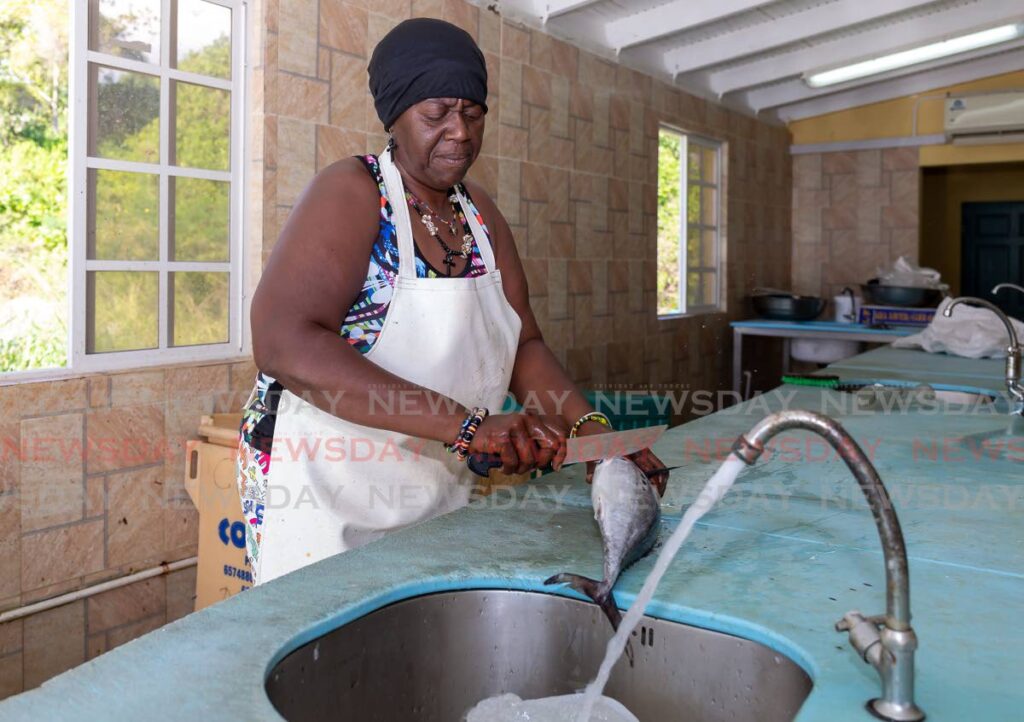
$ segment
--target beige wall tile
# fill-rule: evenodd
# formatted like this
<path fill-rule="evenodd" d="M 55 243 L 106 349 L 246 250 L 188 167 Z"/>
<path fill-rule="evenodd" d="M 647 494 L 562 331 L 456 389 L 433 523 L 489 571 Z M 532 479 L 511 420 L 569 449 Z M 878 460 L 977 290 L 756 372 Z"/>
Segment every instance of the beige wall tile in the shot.
<path fill-rule="evenodd" d="M 19 693 L 24 690 L 23 673 L 23 654 L 19 651 L 6 656 L 0 657 L 0 700 Z"/>
<path fill-rule="evenodd" d="M 107 564 L 111 566 L 123 566 L 159 555 L 164 548 L 164 467 L 161 465 L 127 472 L 111 474 L 107 479 Z"/>
<path fill-rule="evenodd" d="M 443 18 L 467 31 L 476 40 L 479 30 L 479 11 L 477 7 L 461 0 L 444 0 Z"/>
<path fill-rule="evenodd" d="M 26 532 L 82 519 L 83 509 L 83 414 L 68 414 L 24 420 L 21 425 L 21 440 L 27 456 L 21 467 L 20 501 L 21 505 L 21 528 Z"/>
<path fill-rule="evenodd" d="M 17 492 L 19 487 L 20 472 L 22 455 L 20 433 L 20 424 L 17 416 L 0 421 L 0 495 Z"/>
<path fill-rule="evenodd" d="M 368 57 L 367 39 L 368 27 L 368 14 L 366 10 L 350 3 L 339 0 L 322 0 L 320 4 L 319 24 L 320 30 L 319 40 L 322 45 L 361 57 Z M 316 35 L 311 40 L 315 49 Z"/>
<path fill-rule="evenodd" d="M 520 220 L 519 208 L 520 200 L 520 165 L 519 161 L 500 159 L 498 173 L 498 204 L 509 223 L 515 225 L 519 224 Z"/>
<path fill-rule="evenodd" d="M 25 619 L 24 660 L 24 683 L 26 688 L 33 688 L 50 678 L 85 661 L 85 626 L 84 601 L 79 601 L 33 615 Z"/>
<path fill-rule="evenodd" d="M 368 18 L 368 25 L 366 45 L 368 55 L 372 52 L 373 48 L 379 43 L 381 39 L 401 21 L 401 19 L 385 15 L 381 15 L 371 11 Z"/>
<path fill-rule="evenodd" d="M 109 406 L 110 402 L 110 377 L 105 375 L 92 377 L 88 379 L 88 395 L 90 407 L 102 407 Z"/>
<path fill-rule="evenodd" d="M 170 573 L 166 577 L 166 616 L 168 622 L 174 621 L 193 612 L 195 608 L 197 571 L 195 566 Z"/>
<path fill-rule="evenodd" d="M 277 203 L 281 205 L 293 205 L 315 173 L 316 153 L 316 128 L 314 124 L 296 119 L 281 117 L 278 121 L 278 135 Z"/>
<path fill-rule="evenodd" d="M 412 17 L 430 17 L 443 19 L 444 13 L 444 0 L 412 0 Z"/>
<path fill-rule="evenodd" d="M 500 77 L 499 104 L 500 122 L 505 125 L 523 126 L 522 89 L 522 65 L 511 60 L 507 60 L 502 63 L 502 68 Z"/>
<path fill-rule="evenodd" d="M 21 535 L 20 502 L 18 494 L 2 494 L 0 498 L 0 600 L 20 595 Z"/>
<path fill-rule="evenodd" d="M 92 635 L 163 613 L 166 607 L 166 577 L 156 577 L 95 595 L 87 600 L 87 611 L 88 633 Z"/>
<path fill-rule="evenodd" d="M 23 535 L 21 541 L 22 554 L 21 575 L 22 590 L 27 591 L 65 582 L 72 579 L 101 570 L 104 565 L 103 520 L 94 520 Z"/>
<path fill-rule="evenodd" d="M 166 619 L 163 613 L 113 630 L 107 633 L 108 648 L 114 648 L 139 637 L 164 625 Z"/>
<path fill-rule="evenodd" d="M 327 122 L 329 108 L 328 97 L 329 83 L 319 80 L 307 78 L 292 73 L 278 72 L 276 81 L 278 109 L 279 115 L 320 123 Z"/>
<path fill-rule="evenodd" d="M 335 52 L 332 61 L 331 86 L 333 91 L 331 95 L 331 124 L 353 130 L 364 131 L 368 129 L 368 112 L 372 112 L 372 106 L 367 90 L 367 65 L 365 60 Z"/>
<path fill-rule="evenodd" d="M 321 170 L 336 161 L 356 155 L 362 155 L 366 144 L 366 134 L 361 132 L 322 125 L 317 127 L 317 169 Z"/>
<path fill-rule="evenodd" d="M 176 552 L 175 558 L 182 558 L 195 554 L 198 538 L 198 511 L 189 499 L 173 498 L 168 500 L 164 510 L 165 526 L 165 542 L 167 550 L 172 550 Z"/>
<path fill-rule="evenodd" d="M 87 396 L 88 386 L 87 379 L 83 377 L 56 381 L 23 383 L 0 387 L 0 418 L 14 419 L 26 416 L 38 416 L 84 410 L 88 404 Z"/>
<path fill-rule="evenodd" d="M 86 471 L 91 474 L 106 471 L 135 467 L 162 461 L 164 454 L 164 439 L 161 432 L 164 426 L 164 407 L 160 403 L 98 410 L 86 416 Z"/>
<path fill-rule="evenodd" d="M 159 403 L 164 399 L 164 370 L 156 370 L 130 373 L 115 374 L 110 377 L 110 403 L 114 406 L 124 406 Z"/>
<path fill-rule="evenodd" d="M 522 96 L 525 103 L 550 109 L 552 97 L 552 83 L 550 74 L 529 65 L 523 65 L 522 70 Z M 567 83 L 567 80 L 563 79 L 563 83 Z"/>
<path fill-rule="evenodd" d="M 503 21 L 501 29 L 501 55 L 521 63 L 530 63 L 530 38 L 531 34 L 528 29 L 515 25 L 507 21 Z"/>
<path fill-rule="evenodd" d="M 314 77 L 317 73 L 317 42 L 318 0 L 280 0 L 280 13 L 287 20 L 279 25 L 278 32 L 277 61 L 281 69 Z"/>
<path fill-rule="evenodd" d="M 23 637 L 24 619 L 19 619 L 0 624 L 0 658 L 12 654 L 21 650 L 23 646 Z"/>

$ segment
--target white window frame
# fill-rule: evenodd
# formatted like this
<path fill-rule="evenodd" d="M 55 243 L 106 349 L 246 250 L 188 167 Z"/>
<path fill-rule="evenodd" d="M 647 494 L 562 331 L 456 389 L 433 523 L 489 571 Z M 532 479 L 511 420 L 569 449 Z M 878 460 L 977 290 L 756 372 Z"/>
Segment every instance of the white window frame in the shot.
<path fill-rule="evenodd" d="M 231 80 L 215 78 L 170 68 L 170 17 L 172 0 L 161 0 L 160 64 L 136 61 L 93 51 L 88 48 L 88 3 L 83 0 L 72 2 L 71 67 L 69 71 L 69 278 L 69 368 L 23 373 L 51 377 L 188 362 L 226 360 L 244 357 L 248 341 L 243 322 L 243 271 L 245 264 L 243 237 L 246 145 L 244 107 L 246 93 L 245 0 L 204 0 L 232 9 Z M 159 111 L 160 115 L 159 164 L 88 157 L 88 63 L 95 62 L 111 68 L 147 73 L 160 79 Z M 90 169 L 145 172 L 159 175 L 159 261 L 87 260 L 87 174 Z M 87 316 L 87 273 L 91 271 L 155 271 L 159 273 L 158 318 L 158 348 L 88 354 L 86 350 Z M 170 262 L 168 249 L 169 177 L 173 176 L 230 182 L 229 211 L 229 262 Z M 168 165 L 170 135 L 174 130 L 168 126 L 171 80 L 230 91 L 229 169 L 225 172 Z M 169 346 L 168 313 L 170 272 L 223 271 L 229 272 L 229 340 L 223 343 L 176 347 Z"/>
<path fill-rule="evenodd" d="M 680 136 L 680 187 L 678 268 L 679 286 L 678 311 L 659 315 L 659 319 L 668 319 L 705 314 L 723 312 L 724 282 L 723 266 L 724 252 L 724 237 L 722 225 L 722 207 L 725 200 L 725 191 L 723 183 L 723 165 L 725 157 L 725 144 L 721 141 L 706 137 L 662 123 L 658 129 Z M 714 214 L 715 222 L 713 227 L 699 223 L 691 225 L 702 230 L 711 230 L 715 231 L 714 248 L 714 265 L 689 268 L 687 248 L 689 224 L 687 211 L 688 191 L 691 184 L 716 188 Z M 691 270 L 704 272 L 713 271 L 717 280 L 713 304 L 687 305 L 687 292 L 688 274 Z M 689 151 L 691 143 L 715 151 L 716 157 L 714 182 L 707 182 L 702 179 L 695 182 L 689 178 Z"/>

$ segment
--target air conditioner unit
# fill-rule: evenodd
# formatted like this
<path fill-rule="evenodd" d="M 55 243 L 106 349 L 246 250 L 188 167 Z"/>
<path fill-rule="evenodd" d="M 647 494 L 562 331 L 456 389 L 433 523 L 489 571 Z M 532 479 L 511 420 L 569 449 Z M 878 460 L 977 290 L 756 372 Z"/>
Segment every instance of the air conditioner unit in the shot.
<path fill-rule="evenodd" d="M 1007 92 L 947 97 L 945 104 L 945 131 L 947 139 L 958 144 L 998 143 L 1003 142 L 1024 142 L 1024 91 Z"/>

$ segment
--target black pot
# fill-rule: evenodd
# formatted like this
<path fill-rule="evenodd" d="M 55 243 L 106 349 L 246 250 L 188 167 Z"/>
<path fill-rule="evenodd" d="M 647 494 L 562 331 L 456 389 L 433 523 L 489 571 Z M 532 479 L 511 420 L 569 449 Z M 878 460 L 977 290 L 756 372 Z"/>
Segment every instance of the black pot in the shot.
<path fill-rule="evenodd" d="M 811 296 L 800 296 L 792 294 L 774 293 L 752 295 L 751 299 L 755 310 L 760 316 L 768 319 L 788 321 L 808 321 L 817 318 L 825 310 L 826 302 L 823 298 Z"/>
<path fill-rule="evenodd" d="M 881 285 L 878 278 L 869 280 L 866 284 L 860 284 L 866 304 L 873 305 L 908 307 L 936 307 L 944 295 L 942 290 L 933 288 L 927 288 Z"/>

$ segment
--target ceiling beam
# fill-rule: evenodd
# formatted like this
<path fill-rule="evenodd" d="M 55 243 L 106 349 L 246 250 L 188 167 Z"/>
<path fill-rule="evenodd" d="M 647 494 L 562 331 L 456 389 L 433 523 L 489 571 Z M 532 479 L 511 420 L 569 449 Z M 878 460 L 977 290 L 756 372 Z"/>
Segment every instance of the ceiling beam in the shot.
<path fill-rule="evenodd" d="M 1017 71 L 1024 66 L 1024 49 L 1015 50 L 893 79 L 843 92 L 815 98 L 778 108 L 775 113 L 778 118 L 786 122 L 843 110 L 854 107 L 927 92 L 927 91 Z"/>
<path fill-rule="evenodd" d="M 775 0 L 722 0 L 712 3 L 689 0 L 674 0 L 665 4 L 608 22 L 606 26 L 606 43 L 617 51 L 642 44 L 701 25 L 717 21 L 770 4 Z"/>
<path fill-rule="evenodd" d="M 744 98 L 746 105 L 756 112 L 796 103 L 818 97 L 824 96 L 878 83 L 893 78 L 902 77 L 952 65 L 963 64 L 976 59 L 1006 53 L 1024 46 L 1024 40 L 1017 40 L 1010 43 L 992 46 L 935 60 L 928 63 L 902 68 L 888 73 L 860 78 L 838 86 L 816 89 L 810 88 L 802 79 L 798 79 L 746 92 Z"/>
<path fill-rule="evenodd" d="M 600 1 L 601 0 L 537 0 L 535 7 L 537 12 L 545 23 L 550 19 L 571 13 L 586 7 Z"/>
<path fill-rule="evenodd" d="M 708 83 L 710 90 L 721 95 L 826 68 L 835 67 L 929 43 L 1014 21 L 1020 18 L 1020 0 L 990 0 L 981 6 L 973 5 L 956 7 L 946 12 L 903 20 L 852 36 L 847 36 L 810 47 L 800 47 L 789 53 L 734 66 L 709 74 Z"/>
<path fill-rule="evenodd" d="M 870 21 L 878 18 L 932 4 L 936 0 L 841 0 L 841 2 L 815 6 L 802 12 L 779 16 L 773 20 L 670 50 L 664 54 L 665 71 L 677 75 L 759 53 L 820 35 L 840 30 L 848 26 Z"/>

